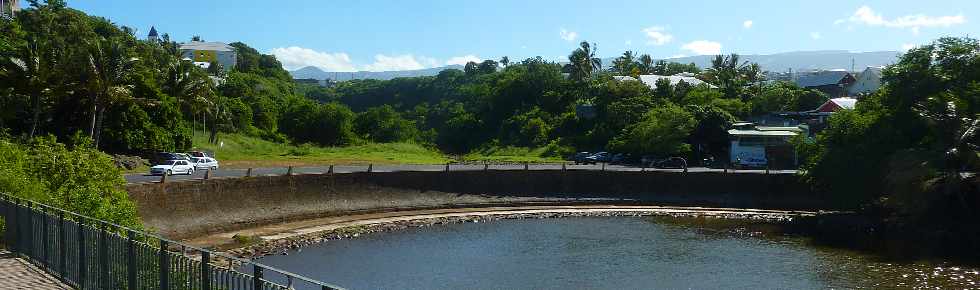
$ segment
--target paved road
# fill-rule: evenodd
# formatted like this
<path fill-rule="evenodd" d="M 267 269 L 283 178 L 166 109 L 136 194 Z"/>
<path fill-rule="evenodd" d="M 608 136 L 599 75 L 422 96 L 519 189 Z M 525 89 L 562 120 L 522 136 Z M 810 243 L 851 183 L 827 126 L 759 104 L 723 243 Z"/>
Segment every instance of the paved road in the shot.
<path fill-rule="evenodd" d="M 682 172 L 682 169 L 656 169 L 617 165 L 597 165 L 566 165 L 566 169 L 577 170 L 637 171 L 659 171 Z M 413 171 L 441 171 L 446 170 L 446 165 L 372 165 L 371 171 L 376 172 Z M 247 169 L 219 169 L 212 172 L 212 176 L 217 178 L 240 177 L 246 176 Z M 126 174 L 125 179 L 129 183 L 159 182 L 162 177 L 145 174 Z M 287 173 L 287 168 L 283 167 L 276 168 L 256 168 L 252 170 L 252 176 L 277 175 L 283 175 Z M 338 165 L 334 167 L 334 173 L 368 172 L 368 165 Z M 311 174 L 324 173 L 329 170 L 329 166 L 314 166 L 310 167 L 293 167 L 293 174 Z M 205 171 L 199 171 L 192 175 L 176 175 L 168 177 L 168 181 L 193 180 L 204 179 Z M 450 166 L 450 170 L 454 171 L 475 170 L 485 170 L 484 164 L 455 164 Z M 534 170 L 561 170 L 562 164 L 530 164 L 527 169 Z M 491 170 L 523 170 L 525 165 L 517 164 L 508 164 L 506 165 L 488 165 L 487 168 Z M 713 169 L 701 167 L 690 167 L 688 172 L 723 172 L 723 169 Z M 748 173 L 763 174 L 766 170 L 729 170 L 730 173 Z M 769 173 L 795 173 L 795 170 L 774 170 Z"/>

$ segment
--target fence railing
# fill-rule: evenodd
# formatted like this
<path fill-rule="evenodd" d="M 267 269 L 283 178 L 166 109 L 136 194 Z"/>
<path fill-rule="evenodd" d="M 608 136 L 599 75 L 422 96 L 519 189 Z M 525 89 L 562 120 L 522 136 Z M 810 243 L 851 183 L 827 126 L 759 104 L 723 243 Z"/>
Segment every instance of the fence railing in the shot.
<path fill-rule="evenodd" d="M 0 193 L 0 212 L 5 222 L 4 240 L 10 251 L 23 257 L 76 289 L 95 289 L 232 290 L 342 289 L 342 288 L 258 263 L 172 241 L 162 237 L 27 200 Z"/>

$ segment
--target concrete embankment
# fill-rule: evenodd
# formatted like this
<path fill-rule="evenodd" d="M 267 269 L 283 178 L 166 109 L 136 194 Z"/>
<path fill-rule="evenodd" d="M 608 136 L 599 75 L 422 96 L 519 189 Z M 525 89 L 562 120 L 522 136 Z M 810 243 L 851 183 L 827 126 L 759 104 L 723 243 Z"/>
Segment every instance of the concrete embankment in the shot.
<path fill-rule="evenodd" d="M 169 237 L 180 239 L 275 223 L 322 217 L 400 210 L 511 205 L 558 204 L 633 204 L 805 210 L 828 209 L 819 197 L 812 193 L 794 174 L 736 174 L 714 173 L 568 171 L 551 170 L 529 171 L 490 171 L 348 173 L 338 174 L 274 176 L 177 182 L 162 184 L 135 184 L 127 186 L 128 192 L 137 205 L 146 226 Z"/>

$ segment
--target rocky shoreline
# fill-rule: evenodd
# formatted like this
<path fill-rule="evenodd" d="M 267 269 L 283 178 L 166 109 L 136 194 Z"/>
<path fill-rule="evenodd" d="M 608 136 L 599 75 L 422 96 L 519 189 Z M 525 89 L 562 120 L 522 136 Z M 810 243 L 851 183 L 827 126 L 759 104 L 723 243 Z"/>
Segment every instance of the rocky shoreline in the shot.
<path fill-rule="evenodd" d="M 601 217 L 624 216 L 628 217 L 653 216 L 688 217 L 703 217 L 725 219 L 738 219 L 778 223 L 786 223 L 791 221 L 796 217 L 790 214 L 767 212 L 746 212 L 742 213 L 701 211 L 680 213 L 676 212 L 642 211 L 582 211 L 580 212 L 553 212 L 479 215 L 452 217 L 423 218 L 404 221 L 386 222 L 374 224 L 345 227 L 326 231 L 311 233 L 289 238 L 265 241 L 225 251 L 225 253 L 244 259 L 254 259 L 270 255 L 286 255 L 287 251 L 297 249 L 335 240 L 356 238 L 365 234 L 379 233 L 448 224 L 467 223 L 479 223 L 510 219 L 535 219 L 573 217 Z"/>

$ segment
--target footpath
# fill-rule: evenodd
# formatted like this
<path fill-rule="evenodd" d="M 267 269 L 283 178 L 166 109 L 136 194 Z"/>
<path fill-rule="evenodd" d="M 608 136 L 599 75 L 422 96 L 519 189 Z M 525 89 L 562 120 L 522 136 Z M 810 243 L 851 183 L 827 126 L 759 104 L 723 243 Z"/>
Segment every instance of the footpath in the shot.
<path fill-rule="evenodd" d="M 4 250 L 0 250 L 0 289 L 72 289 L 54 277 L 25 260 L 16 256 L 11 252 Z"/>

